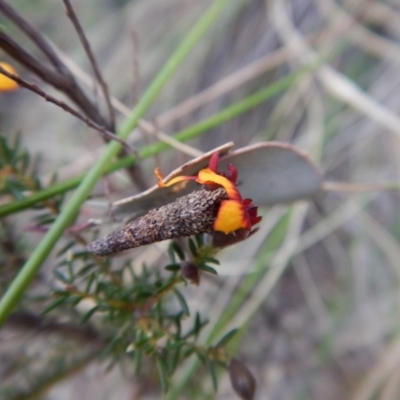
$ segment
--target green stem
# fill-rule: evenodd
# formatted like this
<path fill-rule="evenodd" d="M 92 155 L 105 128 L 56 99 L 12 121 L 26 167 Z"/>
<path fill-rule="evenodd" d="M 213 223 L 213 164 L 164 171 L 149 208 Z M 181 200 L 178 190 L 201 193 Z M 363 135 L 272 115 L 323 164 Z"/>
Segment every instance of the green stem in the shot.
<path fill-rule="evenodd" d="M 249 96 L 249 97 L 230 106 L 211 117 L 203 121 L 173 135 L 173 138 L 181 142 L 190 140 L 200 135 L 204 132 L 222 124 L 223 123 L 246 112 L 291 86 L 291 84 L 305 71 L 301 71 L 292 74 Z M 0 218 L 30 207 L 41 201 L 46 200 L 56 195 L 64 193 L 79 185 L 83 178 L 81 175 L 67 180 L 52 185 L 52 186 L 32 195 L 25 199 L 7 204 L 0 207 Z M 153 156 L 167 149 L 171 146 L 163 142 L 159 142 L 146 147 L 140 151 L 141 157 L 145 158 Z M 104 169 L 104 174 L 109 173 L 128 166 L 136 162 L 136 157 L 132 155 L 119 160 L 111 164 Z"/>
<path fill-rule="evenodd" d="M 77 189 L 57 219 L 9 287 L 0 302 L 0 326 L 3 324 L 21 297 L 63 232 L 73 221 L 77 214 L 80 207 L 104 172 L 105 168 L 119 151 L 121 146 L 118 142 L 112 142 L 107 147 L 103 155 L 85 176 Z M 119 137 L 126 139 L 137 123 L 157 97 L 162 88 L 194 46 L 215 20 L 229 0 L 216 0 L 209 8 L 175 51 L 145 93 L 131 114 L 125 121 L 118 133 Z"/>

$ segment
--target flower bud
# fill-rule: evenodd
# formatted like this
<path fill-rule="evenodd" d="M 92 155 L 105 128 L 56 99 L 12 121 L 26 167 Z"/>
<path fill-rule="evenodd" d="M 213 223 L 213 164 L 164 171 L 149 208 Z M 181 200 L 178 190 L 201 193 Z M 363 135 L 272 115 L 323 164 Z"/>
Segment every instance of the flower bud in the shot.
<path fill-rule="evenodd" d="M 199 285 L 200 281 L 200 275 L 198 266 L 194 264 L 191 262 L 186 261 L 182 261 L 180 265 L 181 267 L 181 273 L 184 278 L 188 280 L 193 284 L 197 286 Z"/>
<path fill-rule="evenodd" d="M 254 377 L 247 367 L 239 360 L 233 357 L 230 362 L 228 367 L 231 384 L 235 392 L 239 395 L 241 399 L 246 400 L 251 400 L 254 398 L 256 387 L 256 382 Z"/>

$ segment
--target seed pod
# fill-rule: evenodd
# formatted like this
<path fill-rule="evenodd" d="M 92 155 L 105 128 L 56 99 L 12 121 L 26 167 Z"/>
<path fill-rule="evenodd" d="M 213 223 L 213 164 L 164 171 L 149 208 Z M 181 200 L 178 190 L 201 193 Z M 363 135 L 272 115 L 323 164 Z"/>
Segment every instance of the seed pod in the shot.
<path fill-rule="evenodd" d="M 205 233 L 209 233 L 213 232 L 214 223 L 221 202 L 227 198 L 225 190 L 222 187 L 212 191 L 205 189 L 195 191 L 188 195 L 179 198 L 175 201 L 164 206 L 151 210 L 145 215 L 136 219 L 120 229 L 111 233 L 106 237 L 90 243 L 87 247 L 90 252 L 99 256 L 103 256 L 129 249 L 165 240 Z"/>
<path fill-rule="evenodd" d="M 235 358 L 232 358 L 229 364 L 228 370 L 232 386 L 235 392 L 239 395 L 241 399 L 246 400 L 251 400 L 254 398 L 256 389 L 256 382 L 254 377 L 247 367 L 239 360 Z"/>

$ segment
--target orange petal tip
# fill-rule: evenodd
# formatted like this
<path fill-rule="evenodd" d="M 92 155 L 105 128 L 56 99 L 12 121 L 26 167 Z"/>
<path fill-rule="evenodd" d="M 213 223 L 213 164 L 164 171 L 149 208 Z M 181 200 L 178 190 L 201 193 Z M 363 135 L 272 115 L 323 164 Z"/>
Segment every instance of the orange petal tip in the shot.
<path fill-rule="evenodd" d="M 241 200 L 240 194 L 234 183 L 225 177 L 214 172 L 210 168 L 206 168 L 199 171 L 198 176 L 198 182 L 202 184 L 216 184 L 224 188 L 227 193 L 228 197 L 235 200 Z"/>
<path fill-rule="evenodd" d="M 20 86 L 15 81 L 4 75 L 0 73 L 0 91 L 11 91 L 15 90 Z M 0 66 L 5 70 L 10 73 L 17 75 L 16 70 L 9 64 L 4 62 L 0 62 Z"/>

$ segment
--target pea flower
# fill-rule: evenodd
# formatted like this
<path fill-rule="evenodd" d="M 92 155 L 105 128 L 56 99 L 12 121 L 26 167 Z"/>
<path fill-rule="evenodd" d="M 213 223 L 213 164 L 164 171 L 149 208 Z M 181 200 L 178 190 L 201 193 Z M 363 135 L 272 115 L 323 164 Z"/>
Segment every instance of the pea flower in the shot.
<path fill-rule="evenodd" d="M 202 185 L 202 188 L 179 198 L 173 202 L 152 210 L 145 215 L 134 220 L 122 228 L 88 245 L 88 250 L 94 254 L 102 256 L 168 239 L 171 239 L 205 233 L 213 234 L 217 247 L 222 247 L 243 240 L 256 231 L 251 228 L 260 221 L 261 217 L 257 215 L 257 207 L 253 205 L 251 199 L 243 199 L 236 186 L 238 171 L 231 163 L 226 174 L 218 172 L 219 153 L 214 153 L 210 158 L 208 167 L 199 171 L 197 176 L 178 176 L 167 182 L 163 182 L 163 177 L 157 167 L 155 171 L 160 188 L 192 180 Z"/>
<path fill-rule="evenodd" d="M 193 180 L 201 184 L 212 188 L 221 187 L 225 189 L 228 199 L 222 201 L 219 208 L 214 224 L 214 230 L 228 234 L 243 229 L 250 231 L 253 225 L 257 224 L 261 220 L 261 216 L 257 216 L 257 207 L 253 205 L 251 199 L 243 199 L 236 185 L 238 173 L 237 169 L 231 164 L 228 165 L 228 172 L 225 174 L 218 171 L 219 153 L 217 152 L 211 156 L 208 168 L 200 170 L 197 176 L 179 176 L 172 179 L 164 184 L 163 177 L 157 167 L 155 173 L 158 179 L 158 183 L 159 187 L 171 186 L 177 183 L 189 180 Z"/>

